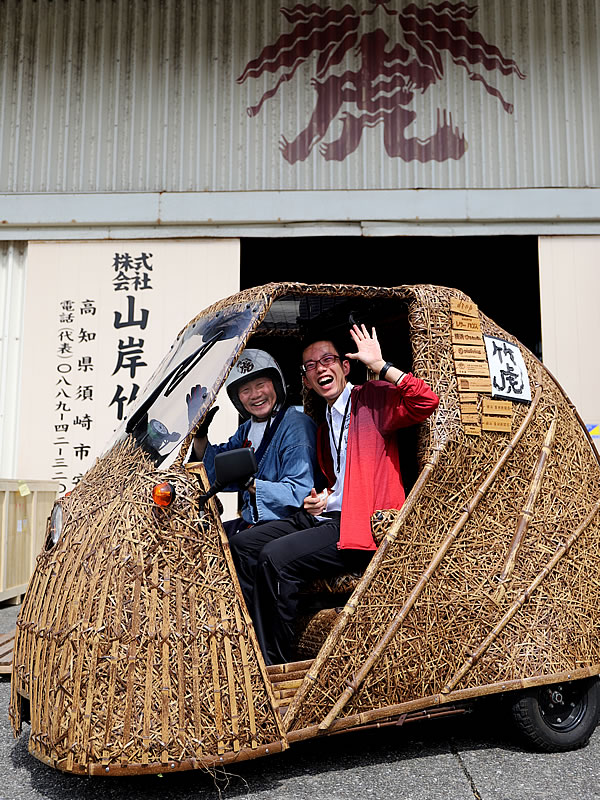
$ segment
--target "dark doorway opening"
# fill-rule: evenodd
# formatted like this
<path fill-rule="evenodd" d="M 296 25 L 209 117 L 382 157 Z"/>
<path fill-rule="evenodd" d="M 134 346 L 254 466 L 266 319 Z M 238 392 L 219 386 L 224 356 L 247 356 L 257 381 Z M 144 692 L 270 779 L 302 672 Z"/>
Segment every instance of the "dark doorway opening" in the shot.
<path fill-rule="evenodd" d="M 479 306 L 480 310 L 508 332 L 516 337 L 537 356 L 541 359 L 541 325 L 537 236 L 455 237 L 325 237 L 251 238 L 241 240 L 241 289 L 276 281 L 296 281 L 306 283 L 341 283 L 384 286 L 424 283 L 453 287 L 462 290 Z"/>

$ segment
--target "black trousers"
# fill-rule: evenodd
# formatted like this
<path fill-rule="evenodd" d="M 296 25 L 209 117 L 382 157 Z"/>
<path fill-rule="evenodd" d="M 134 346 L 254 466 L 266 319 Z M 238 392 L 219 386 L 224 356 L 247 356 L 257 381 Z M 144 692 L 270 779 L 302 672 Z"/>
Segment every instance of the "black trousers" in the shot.
<path fill-rule="evenodd" d="M 302 510 L 290 518 L 263 523 L 238 533 L 230 539 L 230 548 L 246 603 L 252 618 L 259 643 L 267 664 L 284 663 L 293 659 L 294 624 L 297 617 L 300 593 L 306 584 L 319 577 L 332 577 L 347 572 L 364 571 L 374 551 L 340 550 L 337 546 L 339 538 L 339 517 L 320 521 Z"/>

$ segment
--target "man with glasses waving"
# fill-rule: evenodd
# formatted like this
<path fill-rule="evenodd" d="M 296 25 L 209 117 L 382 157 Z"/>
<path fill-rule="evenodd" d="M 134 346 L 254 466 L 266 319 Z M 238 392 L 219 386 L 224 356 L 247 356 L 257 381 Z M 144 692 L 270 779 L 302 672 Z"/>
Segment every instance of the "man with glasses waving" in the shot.
<path fill-rule="evenodd" d="M 364 325 L 353 325 L 350 331 L 357 352 L 344 354 L 332 342 L 324 338 L 304 343 L 302 368 L 304 385 L 326 401 L 326 420 L 319 429 L 317 438 L 319 462 L 328 484 L 322 492 L 314 487 L 304 501 L 304 509 L 289 518 L 262 524 L 239 534 L 231 542 L 231 550 L 244 596 L 267 664 L 283 663 L 293 659 L 293 636 L 301 588 L 315 579 L 364 570 L 377 547 L 371 535 L 370 517 L 375 510 L 402 507 L 405 497 L 400 470 L 396 430 L 428 419 L 438 405 L 438 398 L 426 383 L 383 359 L 375 328 L 369 333 Z M 350 360 L 359 360 L 379 377 L 356 387 L 349 383 Z"/>

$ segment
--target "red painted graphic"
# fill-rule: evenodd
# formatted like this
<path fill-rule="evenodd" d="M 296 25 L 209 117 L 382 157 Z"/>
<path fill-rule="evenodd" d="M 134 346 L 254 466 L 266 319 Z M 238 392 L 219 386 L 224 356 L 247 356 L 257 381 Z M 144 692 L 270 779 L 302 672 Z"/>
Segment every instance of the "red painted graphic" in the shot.
<path fill-rule="evenodd" d="M 369 0 L 373 7 L 359 12 L 349 3 L 338 9 L 313 3 L 279 9 L 293 29 L 263 49 L 259 56 L 249 62 L 238 79 L 238 84 L 271 72 L 275 82 L 247 112 L 251 118 L 259 114 L 264 103 L 276 95 L 281 85 L 293 78 L 298 68 L 315 54 L 316 74 L 310 81 L 316 92 L 316 104 L 307 126 L 291 142 L 282 136 L 279 147 L 283 156 L 290 164 L 306 160 L 317 144 L 320 153 L 325 160 L 342 161 L 359 147 L 364 130 L 382 125 L 384 146 L 388 155 L 408 161 L 442 161 L 462 158 L 467 145 L 464 135 L 453 124 L 451 115 L 447 110 L 437 111 L 437 130 L 427 138 L 408 137 L 404 131 L 416 120 L 416 112 L 409 107 L 416 93 L 423 93 L 444 79 L 445 56 L 466 71 L 469 80 L 480 82 L 486 92 L 498 99 L 506 113 L 513 113 L 513 107 L 477 69 L 508 76 L 525 77 L 516 64 L 469 25 L 479 8 L 462 2 L 429 3 L 422 7 L 410 2 L 399 11 L 391 7 L 389 0 Z M 391 18 L 388 25 L 365 31 L 369 16 L 376 12 Z M 359 68 L 335 74 L 332 70 L 343 62 L 348 53 L 355 56 Z M 337 140 L 323 141 L 334 120 L 341 122 L 341 132 Z M 395 31 L 392 42 L 389 32 Z"/>

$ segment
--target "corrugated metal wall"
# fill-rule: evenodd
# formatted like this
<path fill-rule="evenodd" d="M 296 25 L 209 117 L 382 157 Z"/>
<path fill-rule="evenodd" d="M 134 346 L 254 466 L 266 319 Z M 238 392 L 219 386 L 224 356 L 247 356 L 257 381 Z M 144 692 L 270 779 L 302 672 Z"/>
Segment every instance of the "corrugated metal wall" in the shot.
<path fill-rule="evenodd" d="M 0 478 L 15 478 L 18 423 L 19 394 L 23 335 L 26 263 L 27 245 L 23 242 L 0 242 Z M 31 446 L 35 446 L 35 434 L 32 429 Z"/>
<path fill-rule="evenodd" d="M 397 137 L 427 140 L 435 134 L 438 119 L 445 111 L 469 146 L 461 157 L 414 160 L 385 152 L 382 121 L 366 125 L 356 149 L 343 158 L 327 160 L 319 148 L 337 140 L 343 130 L 342 113 L 361 114 L 354 101 L 337 108 L 326 135 L 316 134 L 309 155 L 291 164 L 280 151 L 280 142 L 291 142 L 309 123 L 318 96 L 311 80 L 342 39 L 322 32 L 312 51 L 298 61 L 238 82 L 247 64 L 282 35 L 296 30 L 297 21 L 280 13 L 285 0 L 98 0 L 89 3 L 64 0 L 4 0 L 0 5 L 0 93 L 2 108 L 0 139 L 0 192 L 224 191 L 306 189 L 585 187 L 600 185 L 600 154 L 594 143 L 600 123 L 599 3 L 595 0 L 488 0 L 477 5 L 466 25 L 473 33 L 470 59 L 451 57 L 452 30 L 446 31 L 435 46 L 427 45 L 437 78 L 425 89 L 418 79 L 404 89 L 415 95 L 395 108 L 401 115 L 414 110 L 417 118 L 401 130 Z M 409 44 L 398 26 L 398 12 L 409 4 L 392 0 L 383 8 L 364 0 L 330 0 L 321 4 L 336 9 L 351 6 L 359 37 L 380 29 L 389 38 L 386 47 Z M 352 46 L 342 61 L 327 68 L 320 81 L 352 68 L 363 81 L 366 63 Z M 517 65 L 517 70 L 500 69 L 494 48 Z M 246 112 L 267 92 L 274 92 L 253 117 Z M 486 50 L 489 70 L 479 63 Z M 303 48 L 298 34 L 295 53 Z"/>

